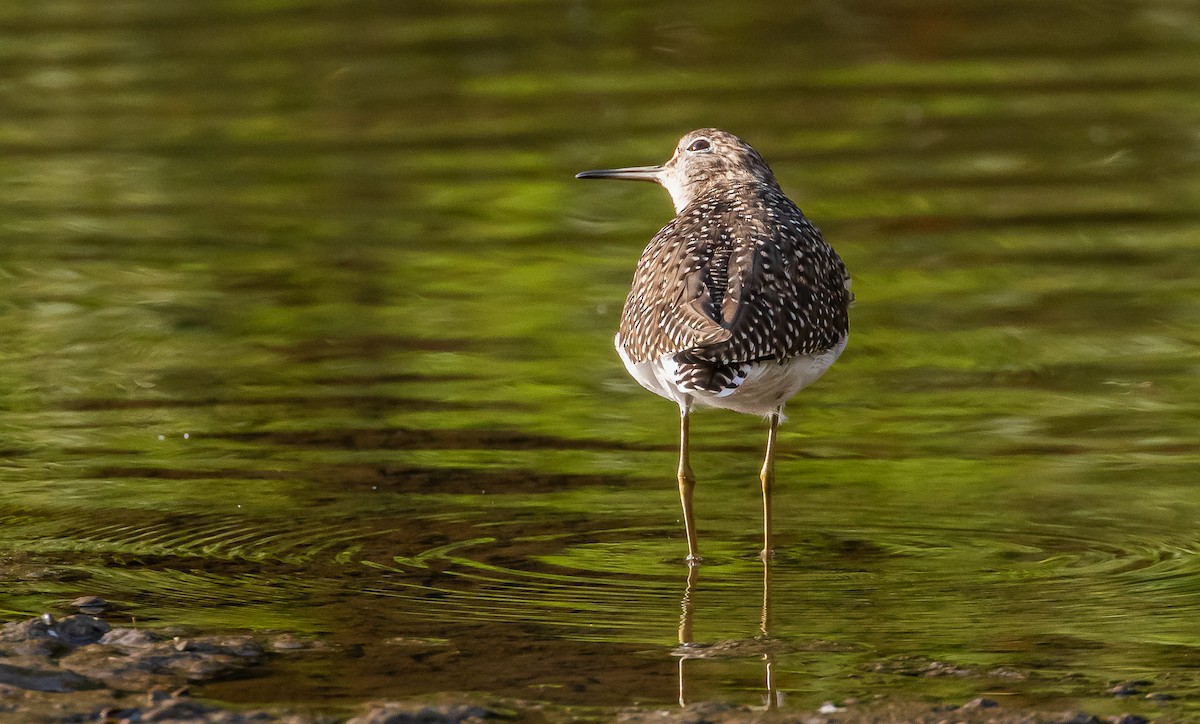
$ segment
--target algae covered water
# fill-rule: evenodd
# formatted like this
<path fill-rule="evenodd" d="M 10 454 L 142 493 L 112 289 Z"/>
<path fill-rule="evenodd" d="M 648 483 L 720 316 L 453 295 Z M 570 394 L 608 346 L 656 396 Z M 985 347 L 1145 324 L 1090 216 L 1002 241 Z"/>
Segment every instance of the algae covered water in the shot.
<path fill-rule="evenodd" d="M 881 694 L 958 703 L 985 693 L 1003 702 L 1189 718 L 1200 702 L 1200 382 L 1200 13 L 1186 3 L 750 3 L 733 16 L 722 3 L 447 3 L 422 9 L 390 4 L 55 2 L 7 6 L 0 195 L 0 449 L 0 605 L 12 619 L 40 614 L 89 593 L 114 601 L 115 623 L 283 632 L 331 644 L 200 692 L 223 701 L 341 706 L 361 698 L 466 690 L 572 705 L 615 706 L 719 699 L 797 708 Z M 850 346 L 830 373 L 794 401 L 781 433 L 775 520 L 778 555 L 768 572 L 757 558 L 762 421 L 725 412 L 695 415 L 692 436 L 703 567 L 689 577 L 674 482 L 676 410 L 628 379 L 610 343 L 640 249 L 672 213 L 666 193 L 649 186 L 575 183 L 577 170 L 664 161 L 683 131 L 717 125 L 747 138 L 843 257 L 855 280 Z M 1111 686 L 1131 680 L 1172 700 L 1114 699 Z"/>

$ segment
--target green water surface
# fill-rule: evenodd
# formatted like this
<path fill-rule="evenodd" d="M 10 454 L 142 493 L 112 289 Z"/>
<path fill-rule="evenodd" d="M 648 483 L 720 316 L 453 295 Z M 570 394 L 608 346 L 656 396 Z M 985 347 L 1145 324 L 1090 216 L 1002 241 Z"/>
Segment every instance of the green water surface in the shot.
<path fill-rule="evenodd" d="M 1200 712 L 1200 8 L 1174 0 L 1114 2 L 697 2 L 198 2 L 28 0 L 0 8 L 0 354 L 0 604 L 9 620 L 55 610 L 84 593 L 113 600 L 112 622 L 294 632 L 332 645 L 272 662 L 249 680 L 200 687 L 200 694 L 238 702 L 347 706 L 360 699 L 465 690 L 575 705 L 672 704 L 683 657 L 685 698 L 801 708 L 880 693 L 955 703 L 983 694 L 1011 703 L 1185 719 Z M 718 411 L 693 418 L 693 452 L 703 564 L 689 585 L 674 481 L 676 410 L 629 380 L 610 344 L 640 249 L 672 213 L 666 193 L 647 185 L 574 182 L 579 169 L 662 162 L 685 130 L 718 125 L 749 139 L 848 264 L 856 296 L 849 348 L 827 376 L 792 402 L 783 432 L 765 642 L 756 473 L 766 432 L 761 420 Z M 1177 699 L 1114 701 L 1105 690 L 1132 678 Z M 955 673 L 916 676 L 937 660 Z"/>

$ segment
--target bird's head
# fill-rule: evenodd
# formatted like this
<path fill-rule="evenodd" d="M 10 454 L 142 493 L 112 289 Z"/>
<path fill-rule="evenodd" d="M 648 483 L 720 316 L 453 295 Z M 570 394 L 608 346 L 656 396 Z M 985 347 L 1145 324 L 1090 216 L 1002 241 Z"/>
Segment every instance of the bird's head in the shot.
<path fill-rule="evenodd" d="M 764 160 L 751 146 L 737 136 L 715 128 L 707 128 L 689 132 L 681 138 L 671 159 L 661 165 L 585 171 L 577 174 L 576 178 L 602 178 L 653 181 L 663 186 L 671 195 L 677 213 L 681 211 L 693 200 L 723 186 L 738 184 L 776 184 L 773 174 Z"/>

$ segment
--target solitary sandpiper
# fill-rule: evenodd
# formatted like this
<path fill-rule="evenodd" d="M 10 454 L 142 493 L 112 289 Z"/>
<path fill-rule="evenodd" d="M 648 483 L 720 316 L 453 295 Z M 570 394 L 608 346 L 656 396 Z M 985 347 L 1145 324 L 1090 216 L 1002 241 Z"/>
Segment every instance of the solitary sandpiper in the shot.
<path fill-rule="evenodd" d="M 655 181 L 672 196 L 677 215 L 651 239 L 639 260 L 614 344 L 629 373 L 645 388 L 678 404 L 681 422 L 678 479 L 690 565 L 700 561 L 692 502 L 695 477 L 689 462 L 689 417 L 694 405 L 716 407 L 770 418 L 762 472 L 764 558 L 772 555 L 771 492 L 774 481 L 776 435 L 786 401 L 820 377 L 842 353 L 848 338 L 849 276 L 841 259 L 802 212 L 782 191 L 764 159 L 742 139 L 718 129 L 706 128 L 683 135 L 671 159 L 663 165 L 584 171 L 576 177 Z"/>

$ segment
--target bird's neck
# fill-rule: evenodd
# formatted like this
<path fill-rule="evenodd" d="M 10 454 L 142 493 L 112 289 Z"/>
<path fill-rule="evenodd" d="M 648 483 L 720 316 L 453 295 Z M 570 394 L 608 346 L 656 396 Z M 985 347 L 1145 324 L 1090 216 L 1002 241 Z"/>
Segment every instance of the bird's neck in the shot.
<path fill-rule="evenodd" d="M 747 199 L 765 196 L 774 192 L 783 197 L 778 187 L 771 184 L 754 181 L 744 182 L 726 182 L 698 188 L 694 185 L 678 192 L 669 187 L 666 188 L 671 194 L 677 215 L 682 214 L 684 210 L 693 205 L 714 202 L 718 203 L 727 202 L 739 198 Z"/>

